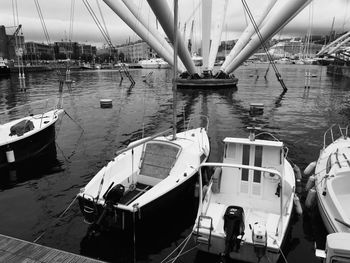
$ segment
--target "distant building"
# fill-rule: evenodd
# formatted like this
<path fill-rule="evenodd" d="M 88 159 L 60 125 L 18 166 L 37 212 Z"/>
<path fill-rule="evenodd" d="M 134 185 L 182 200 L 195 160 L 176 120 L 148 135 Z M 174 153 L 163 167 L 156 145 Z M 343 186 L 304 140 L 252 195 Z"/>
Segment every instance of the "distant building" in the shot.
<path fill-rule="evenodd" d="M 24 42 L 24 36 L 22 35 L 18 35 L 18 30 L 15 30 L 14 34 L 10 35 L 7 35 L 6 31 L 5 26 L 0 26 L 0 57 L 2 57 L 9 60 L 15 60 L 17 56 L 16 55 L 16 41 L 17 43 L 17 50 L 20 50 L 20 54 L 26 54 L 26 52 Z"/>
<path fill-rule="evenodd" d="M 120 58 L 123 57 L 124 61 L 128 62 L 132 62 L 135 63 L 141 60 L 148 59 L 153 57 L 157 57 L 157 53 L 144 41 L 140 40 L 139 41 L 119 46 L 116 48 L 118 52 Z"/>
<path fill-rule="evenodd" d="M 54 49 L 56 58 L 61 59 L 68 59 L 66 58 L 74 59 L 91 58 L 96 55 L 96 51 L 97 51 L 96 47 L 89 44 L 80 44 L 77 42 L 66 41 L 63 41 L 59 42 L 55 42 L 54 45 Z"/>
<path fill-rule="evenodd" d="M 53 46 L 51 46 L 47 44 L 32 42 L 26 42 L 25 44 L 26 54 L 26 58 L 30 60 L 49 60 L 54 58 Z"/>

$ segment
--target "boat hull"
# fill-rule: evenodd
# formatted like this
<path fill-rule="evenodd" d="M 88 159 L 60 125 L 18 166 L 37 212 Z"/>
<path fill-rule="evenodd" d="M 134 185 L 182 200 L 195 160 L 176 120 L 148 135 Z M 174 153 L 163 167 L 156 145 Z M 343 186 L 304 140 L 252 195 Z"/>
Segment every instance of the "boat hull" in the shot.
<path fill-rule="evenodd" d="M 42 152 L 51 144 L 55 141 L 55 123 L 52 123 L 51 125 L 40 131 L 30 136 L 17 141 L 0 146 L 0 168 L 5 167 L 9 167 L 14 166 L 26 160 L 34 157 Z M 14 162 L 9 162 L 6 153 L 9 149 L 13 150 L 14 156 Z"/>
<path fill-rule="evenodd" d="M 98 227 L 101 231 L 120 230 L 127 233 L 132 233 L 135 225 L 137 234 L 148 232 L 147 231 L 153 232 L 154 230 L 153 226 L 157 226 L 158 229 L 164 227 L 164 230 L 169 227 L 168 222 L 170 216 L 173 222 L 181 219 L 183 212 L 184 203 L 195 202 L 194 196 L 195 190 L 195 183 L 198 178 L 197 173 L 190 178 L 170 191 L 158 198 L 138 209 L 138 211 L 133 212 L 119 209 L 117 205 L 107 208 L 95 204 L 91 201 L 78 195 L 79 206 L 86 222 Z M 96 224 L 105 209 L 107 210 L 106 214 L 101 218 L 100 222 Z M 193 218 L 197 208 L 190 209 L 193 213 Z M 91 214 L 89 208 L 91 208 L 95 211 Z"/>

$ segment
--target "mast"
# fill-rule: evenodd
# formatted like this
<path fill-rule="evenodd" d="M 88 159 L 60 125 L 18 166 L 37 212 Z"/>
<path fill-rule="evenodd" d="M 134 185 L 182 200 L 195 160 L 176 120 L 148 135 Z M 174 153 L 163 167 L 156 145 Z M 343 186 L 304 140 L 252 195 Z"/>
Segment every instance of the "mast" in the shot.
<path fill-rule="evenodd" d="M 294 0 L 292 1 L 284 1 L 277 7 L 276 5 L 274 8 L 269 15 L 269 19 L 264 22 L 264 24 L 260 30 L 260 32 L 263 42 L 270 38 L 275 34 L 297 15 L 304 7 L 308 5 L 311 0 Z M 235 70 L 240 64 L 250 57 L 261 44 L 258 34 L 255 34 L 248 43 L 235 58 L 228 66 L 225 71 L 228 74 Z"/>
<path fill-rule="evenodd" d="M 175 27 L 177 31 L 176 37 L 178 38 L 178 53 L 189 74 L 195 74 L 196 70 L 195 66 L 181 36 L 181 33 L 177 29 L 177 23 L 175 26 L 174 23 L 173 14 L 169 8 L 167 1 L 161 0 L 147 0 L 149 4 L 161 25 L 163 29 L 170 41 L 174 43 L 174 39 L 175 35 L 173 33 L 175 29 L 173 28 Z"/>
<path fill-rule="evenodd" d="M 171 65 L 173 66 L 174 62 L 171 54 L 167 53 L 165 49 L 149 31 L 140 23 L 138 21 L 123 3 L 122 0 L 102 0 L 129 26 L 129 27 L 140 37 L 149 45 L 162 57 Z"/>
<path fill-rule="evenodd" d="M 225 72 L 227 67 L 239 53 L 243 48 L 249 41 L 252 36 L 255 32 L 255 31 L 254 27 L 252 23 L 249 23 L 245 30 L 241 35 L 239 39 L 229 54 L 226 58 L 220 70 Z M 260 17 L 257 18 L 256 23 L 259 29 L 266 17 L 269 13 L 275 4 L 277 0 L 270 0 L 268 4 L 265 8 Z"/>
<path fill-rule="evenodd" d="M 178 39 L 177 35 L 178 31 L 177 29 L 178 19 L 178 0 L 174 0 L 174 25 L 175 25 L 173 29 L 174 43 L 174 60 L 173 79 L 173 140 L 177 139 L 176 138 L 176 116 L 177 98 L 177 84 L 176 80 L 177 76 L 177 59 Z"/>
<path fill-rule="evenodd" d="M 220 43 L 222 34 L 223 26 L 225 21 L 226 13 L 227 8 L 228 0 L 225 0 L 224 6 L 223 4 L 222 6 L 223 10 L 219 13 L 222 14 L 216 24 L 215 29 L 213 36 L 213 39 L 211 45 L 209 54 L 208 69 L 211 70 L 213 69 L 218 50 Z"/>
<path fill-rule="evenodd" d="M 211 22 L 212 0 L 203 0 L 202 3 L 202 49 L 203 65 L 204 69 L 208 69 L 209 60 L 210 40 Z"/>

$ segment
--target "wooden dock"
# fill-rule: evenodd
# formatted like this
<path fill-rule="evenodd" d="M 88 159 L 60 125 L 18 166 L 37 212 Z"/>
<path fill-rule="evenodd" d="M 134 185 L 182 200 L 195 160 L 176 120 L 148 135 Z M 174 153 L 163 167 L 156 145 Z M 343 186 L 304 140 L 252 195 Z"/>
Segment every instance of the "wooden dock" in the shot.
<path fill-rule="evenodd" d="M 13 263 L 44 263 L 48 262 L 53 263 L 57 262 L 82 263 L 99 263 L 104 262 L 97 260 L 67 252 L 47 247 L 41 245 L 7 236 L 0 235 L 0 262 Z"/>

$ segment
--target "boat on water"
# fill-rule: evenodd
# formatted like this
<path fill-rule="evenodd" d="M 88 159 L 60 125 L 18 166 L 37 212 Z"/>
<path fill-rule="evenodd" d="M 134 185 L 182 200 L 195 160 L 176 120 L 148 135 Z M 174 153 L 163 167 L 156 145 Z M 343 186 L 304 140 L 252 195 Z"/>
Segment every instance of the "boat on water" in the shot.
<path fill-rule="evenodd" d="M 329 233 L 338 232 L 350 232 L 350 192 L 349 188 L 350 182 L 350 139 L 348 136 L 348 126 L 342 128 L 338 125 L 332 125 L 324 134 L 324 143 L 318 159 L 315 165 L 314 176 L 314 187 L 316 191 L 319 210 L 324 223 Z"/>
<path fill-rule="evenodd" d="M 228 137 L 224 139 L 223 163 L 204 163 L 200 167 L 216 167 L 207 188 L 200 187 L 200 196 L 198 213 L 193 230 L 194 237 L 199 250 L 237 260 L 249 262 L 277 262 L 281 252 L 281 246 L 286 238 L 288 225 L 292 214 L 295 183 L 295 175 L 292 166 L 287 159 L 287 150 L 282 142 L 274 140 L 256 139 L 252 129 L 249 138 L 238 138 Z"/>
<path fill-rule="evenodd" d="M 96 224 L 111 229 L 132 230 L 137 225 L 142 225 L 162 218 L 163 211 L 167 209 L 173 210 L 175 204 L 186 200 L 189 196 L 193 197 L 197 171 L 200 164 L 206 161 L 209 155 L 209 140 L 207 136 L 207 127 L 194 128 L 176 134 L 176 139 L 173 135 L 165 136 L 160 134 L 133 142 L 125 149 L 119 152 L 117 156 L 97 173 L 87 185 L 78 194 L 79 203 L 86 222 Z M 174 211 L 173 217 L 177 215 Z"/>
<path fill-rule="evenodd" d="M 6 61 L 7 60 L 4 60 L 1 56 L 0 59 L 0 77 L 3 76 L 9 76 L 11 72 L 10 73 L 10 69 Z"/>
<path fill-rule="evenodd" d="M 161 69 L 170 68 L 170 65 L 165 61 L 161 58 L 150 58 L 152 59 L 144 60 L 139 61 L 139 65 L 140 64 L 142 68 L 149 69 Z"/>
<path fill-rule="evenodd" d="M 187 127 L 184 132 L 176 132 L 176 94 L 177 86 L 174 80 L 173 85 L 173 128 L 167 131 L 129 143 L 128 147 L 118 152 L 116 157 L 98 172 L 86 186 L 78 194 L 79 205 L 86 222 L 100 229 L 115 229 L 136 233 L 149 229 L 153 235 L 152 226 L 156 225 L 160 230 L 160 224 L 166 222 L 169 218 L 181 220 L 183 207 L 183 202 L 188 202 L 194 195 L 195 187 L 199 166 L 209 158 L 210 148 L 209 139 L 207 134 L 209 121 L 205 116 L 206 121 L 204 125 L 197 128 L 192 128 L 193 120 L 189 120 Z M 174 57 L 177 58 L 177 41 L 174 41 Z M 173 71 L 175 79 L 177 72 L 177 64 L 175 59 Z M 174 2 L 174 17 L 177 18 L 177 2 Z M 172 135 L 168 134 L 172 129 Z"/>
<path fill-rule="evenodd" d="M 4 123 L 0 123 L 0 168 L 7 167 L 11 167 L 37 155 L 43 151 L 55 141 L 55 124 L 64 110 L 60 108 L 56 108 L 48 111 L 44 111 L 41 113 L 20 118 Z M 15 109 L 11 109 L 0 113 L 0 117 Z"/>
<path fill-rule="evenodd" d="M 349 246 L 350 242 L 350 233 L 333 233 L 328 235 L 327 236 L 326 243 L 326 247 L 324 251 L 319 249 L 316 249 L 315 253 L 317 257 L 322 258 L 324 263 L 345 262 L 350 262 L 350 250 Z"/>

